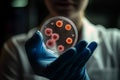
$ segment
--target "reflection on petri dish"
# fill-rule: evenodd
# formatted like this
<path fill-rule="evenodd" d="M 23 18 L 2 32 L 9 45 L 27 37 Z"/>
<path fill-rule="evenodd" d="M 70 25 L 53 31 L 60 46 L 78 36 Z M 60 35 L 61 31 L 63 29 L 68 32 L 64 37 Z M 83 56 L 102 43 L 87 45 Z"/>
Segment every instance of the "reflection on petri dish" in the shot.
<path fill-rule="evenodd" d="M 61 16 L 55 16 L 57 17 L 53 17 L 49 19 L 46 21 L 45 22 L 42 26 L 41 29 L 42 35 L 43 33 L 44 43 L 45 43 L 47 48 L 53 51 L 57 54 L 60 55 L 65 51 L 76 44 L 78 37 L 78 32 L 76 27 L 74 23 L 69 19 L 65 17 Z"/>

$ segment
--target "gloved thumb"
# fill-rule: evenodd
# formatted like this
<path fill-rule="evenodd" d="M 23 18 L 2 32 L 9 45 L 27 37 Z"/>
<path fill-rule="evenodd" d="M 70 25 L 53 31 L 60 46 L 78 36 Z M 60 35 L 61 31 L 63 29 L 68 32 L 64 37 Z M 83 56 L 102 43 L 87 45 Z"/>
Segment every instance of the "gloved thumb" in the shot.
<path fill-rule="evenodd" d="M 34 47 L 38 45 L 41 45 L 43 41 L 43 37 L 41 32 L 40 31 L 36 31 L 32 37 L 28 40 L 28 42 L 27 40 L 25 45 L 26 49 Z"/>

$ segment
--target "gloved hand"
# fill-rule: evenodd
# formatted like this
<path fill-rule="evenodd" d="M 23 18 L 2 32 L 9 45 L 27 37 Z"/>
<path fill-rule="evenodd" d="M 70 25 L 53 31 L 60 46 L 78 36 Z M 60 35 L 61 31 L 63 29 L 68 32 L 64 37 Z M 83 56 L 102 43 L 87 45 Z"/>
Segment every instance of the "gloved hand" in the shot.
<path fill-rule="evenodd" d="M 97 46 L 98 45 L 94 42 L 93 42 L 87 46 L 87 42 L 85 41 L 81 41 L 74 47 L 69 49 L 60 56 L 58 57 L 54 54 L 55 53 L 47 49 L 46 48 L 45 43 L 44 45 L 42 34 L 38 31 L 37 31 L 32 38 L 27 41 L 25 45 L 25 48 L 29 59 L 32 67 L 35 73 L 41 76 L 43 76 L 52 80 L 87 80 L 89 79 L 87 73 L 86 74 L 85 64 L 88 60 Z"/>

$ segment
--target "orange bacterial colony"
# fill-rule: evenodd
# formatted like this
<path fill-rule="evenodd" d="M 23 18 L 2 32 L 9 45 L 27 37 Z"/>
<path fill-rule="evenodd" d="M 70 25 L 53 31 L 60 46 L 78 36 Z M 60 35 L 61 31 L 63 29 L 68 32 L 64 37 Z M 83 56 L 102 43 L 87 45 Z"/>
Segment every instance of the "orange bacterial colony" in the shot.
<path fill-rule="evenodd" d="M 57 20 L 59 21 L 56 21 L 56 26 L 58 27 L 62 27 L 63 26 L 63 22 L 61 20 Z"/>
<path fill-rule="evenodd" d="M 72 44 L 73 41 L 72 38 L 68 37 L 66 40 L 67 45 L 68 44 Z"/>
<path fill-rule="evenodd" d="M 66 31 L 67 30 L 71 30 L 71 26 L 72 25 L 68 24 L 66 25 L 65 26 Z"/>

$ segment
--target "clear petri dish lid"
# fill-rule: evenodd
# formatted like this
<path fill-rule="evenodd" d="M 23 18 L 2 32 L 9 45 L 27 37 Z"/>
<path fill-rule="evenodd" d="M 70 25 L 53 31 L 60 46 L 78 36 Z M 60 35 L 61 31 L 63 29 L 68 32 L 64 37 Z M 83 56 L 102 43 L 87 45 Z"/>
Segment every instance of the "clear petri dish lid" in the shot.
<path fill-rule="evenodd" d="M 69 19 L 65 17 L 61 16 L 57 16 L 55 17 L 49 18 L 47 21 L 46 20 L 42 26 L 40 31 L 42 32 L 44 40 L 44 42 L 47 48 L 53 51 L 58 55 L 60 55 L 65 52 L 65 51 L 71 47 L 72 47 L 76 44 L 78 37 L 78 31 L 74 23 Z"/>

